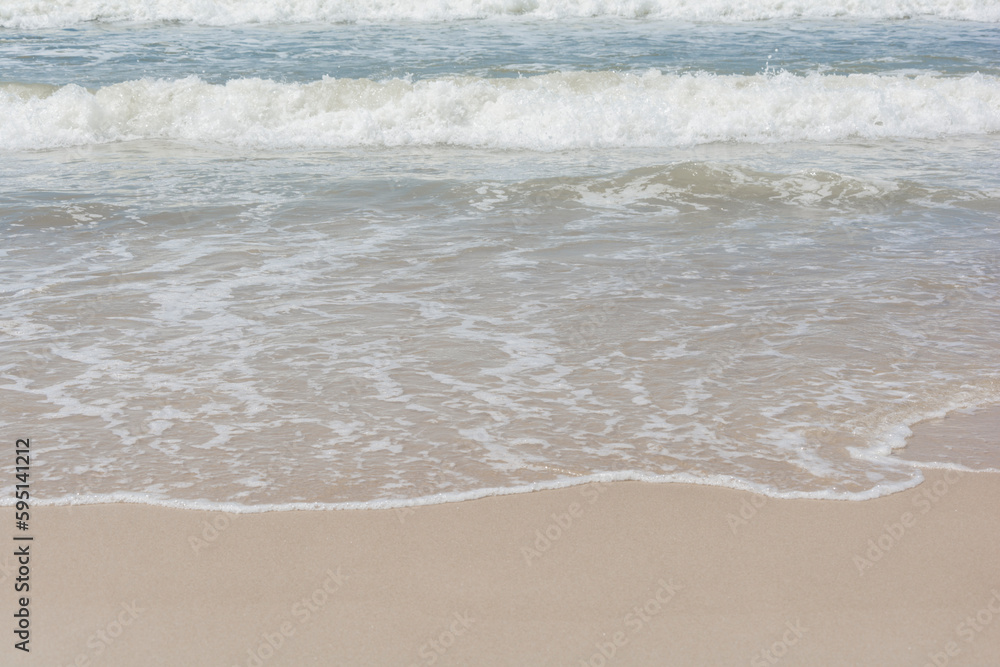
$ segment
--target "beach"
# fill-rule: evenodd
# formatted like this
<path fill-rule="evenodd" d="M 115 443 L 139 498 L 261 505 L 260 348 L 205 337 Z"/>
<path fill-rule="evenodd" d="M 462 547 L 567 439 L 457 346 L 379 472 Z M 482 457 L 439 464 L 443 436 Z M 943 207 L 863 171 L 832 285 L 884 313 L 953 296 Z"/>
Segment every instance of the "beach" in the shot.
<path fill-rule="evenodd" d="M 32 546 L 31 655 L 5 649 L 5 665 L 90 665 L 580 665 L 719 664 L 738 665 L 990 665 L 1000 661 L 1000 521 L 1000 474 L 932 470 L 923 484 L 911 490 L 869 501 L 779 500 L 712 486 L 619 482 L 413 508 L 231 515 L 124 504 L 39 508 Z"/>
<path fill-rule="evenodd" d="M 403 665 L 879 665 L 1000 665 L 1000 82 L 996 0 L 415 0 L 3 0 L 0 20 L 0 441 L 10 446 L 0 487 L 0 614 L 9 621 L 0 667 Z"/>

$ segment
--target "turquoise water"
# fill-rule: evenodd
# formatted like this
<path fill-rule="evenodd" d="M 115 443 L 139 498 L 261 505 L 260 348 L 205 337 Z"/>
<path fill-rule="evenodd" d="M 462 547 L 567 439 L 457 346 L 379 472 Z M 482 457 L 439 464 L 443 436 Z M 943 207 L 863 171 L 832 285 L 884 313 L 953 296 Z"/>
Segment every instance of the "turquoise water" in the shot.
<path fill-rule="evenodd" d="M 77 4 L 10 2 L 0 12 L 0 387 L 4 438 L 32 437 L 37 494 L 53 502 L 119 500 L 243 509 L 374 506 L 450 500 L 604 479 L 699 482 L 753 489 L 776 496 L 867 498 L 919 482 L 921 469 L 892 457 L 916 420 L 1000 400 L 1000 15 L 991 3 L 669 3 L 414 4 L 401 15 L 392 5 L 194 2 L 178 10 L 166 4 L 91 0 Z M 953 448 L 928 465 L 955 465 Z"/>

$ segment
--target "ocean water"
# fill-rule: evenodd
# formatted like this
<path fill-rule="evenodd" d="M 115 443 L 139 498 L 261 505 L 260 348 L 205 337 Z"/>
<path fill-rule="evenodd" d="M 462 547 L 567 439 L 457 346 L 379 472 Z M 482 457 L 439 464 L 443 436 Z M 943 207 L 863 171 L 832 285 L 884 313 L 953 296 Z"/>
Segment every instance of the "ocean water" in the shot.
<path fill-rule="evenodd" d="M 33 494 L 49 503 L 127 501 L 240 510 L 405 506 L 614 479 L 715 484 L 786 497 L 865 499 L 913 486 L 926 466 L 988 467 L 989 454 L 952 442 L 915 463 L 896 456 L 917 421 L 1000 402 L 1000 5 L 991 0 L 585 0 L 348 0 L 6 0 L 0 7 L 0 427 L 3 441 L 31 438 Z"/>

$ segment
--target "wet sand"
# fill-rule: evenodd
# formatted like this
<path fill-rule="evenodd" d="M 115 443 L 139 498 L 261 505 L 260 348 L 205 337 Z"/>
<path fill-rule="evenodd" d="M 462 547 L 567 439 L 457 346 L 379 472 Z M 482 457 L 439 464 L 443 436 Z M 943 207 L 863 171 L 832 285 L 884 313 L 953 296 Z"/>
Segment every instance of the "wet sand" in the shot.
<path fill-rule="evenodd" d="M 11 545 L 0 559 L 7 644 L 0 653 L 4 665 L 221 665 L 688 665 L 692 664 L 797 665 L 1000 665 L 1000 474 L 932 471 L 924 484 L 909 491 L 866 502 L 778 500 L 710 486 L 621 482 L 401 510 L 298 512 L 234 515 L 123 504 L 35 509 L 30 534 L 30 654 L 14 649 L 16 563 Z M 13 526 L 12 508 L 1 509 L 4 525 Z"/>

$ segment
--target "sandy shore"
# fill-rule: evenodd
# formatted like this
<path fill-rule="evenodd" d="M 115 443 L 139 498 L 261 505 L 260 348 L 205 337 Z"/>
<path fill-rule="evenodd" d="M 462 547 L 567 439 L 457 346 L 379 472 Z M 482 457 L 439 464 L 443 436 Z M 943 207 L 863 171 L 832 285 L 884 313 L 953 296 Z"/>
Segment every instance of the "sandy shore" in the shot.
<path fill-rule="evenodd" d="M 405 510 L 272 513 L 236 516 L 130 505 L 41 508 L 34 511 L 30 552 L 30 655 L 14 649 L 16 567 L 10 530 L 2 558 L 3 615 L 10 627 L 0 664 L 48 666 L 247 665 L 777 665 L 1000 665 L 1000 474 L 937 472 L 915 490 L 868 502 L 780 501 L 710 486 L 615 483 Z M 3 524 L 13 526 L 12 509 L 2 509 Z"/>

